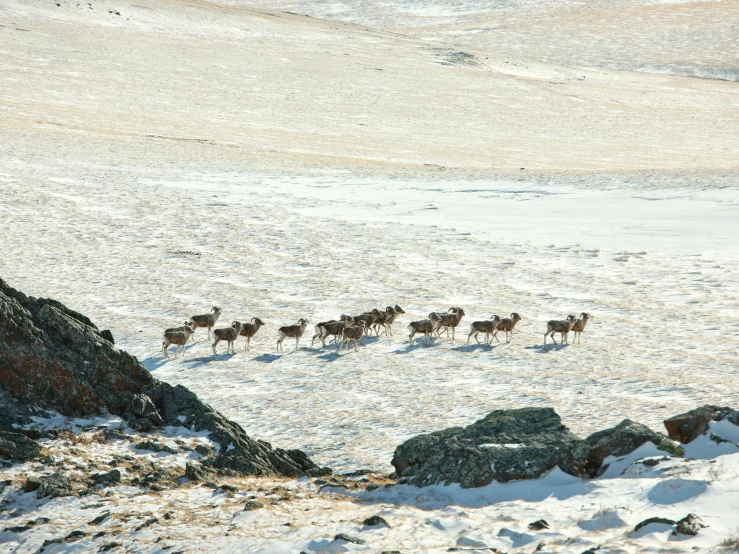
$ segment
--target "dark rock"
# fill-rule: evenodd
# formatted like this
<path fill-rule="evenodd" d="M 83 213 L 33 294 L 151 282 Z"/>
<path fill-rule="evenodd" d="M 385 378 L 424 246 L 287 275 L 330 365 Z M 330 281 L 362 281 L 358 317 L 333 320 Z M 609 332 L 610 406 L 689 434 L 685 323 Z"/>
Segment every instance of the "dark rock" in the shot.
<path fill-rule="evenodd" d="M 47 546 L 54 544 L 60 544 L 75 541 L 80 539 L 86 536 L 87 534 L 80 530 L 75 530 L 70 533 L 66 536 L 62 538 L 56 538 L 45 540 L 41 550 L 42 550 Z"/>
<path fill-rule="evenodd" d="M 372 483 L 366 485 L 365 490 L 369 492 L 377 489 L 380 488 L 380 485 Z"/>
<path fill-rule="evenodd" d="M 95 483 L 99 485 L 105 485 L 107 486 L 119 483 L 121 480 L 121 473 L 118 469 L 114 469 L 110 471 L 105 473 L 95 475 L 94 478 Z"/>
<path fill-rule="evenodd" d="M 206 468 L 204 468 L 201 464 L 193 462 L 187 462 L 186 465 L 185 475 L 187 476 L 190 481 L 198 482 L 199 481 L 208 481 L 210 478 L 210 471 Z"/>
<path fill-rule="evenodd" d="M 694 536 L 698 534 L 701 529 L 707 527 L 697 515 L 691 513 L 677 522 L 676 526 L 675 533 L 685 535 Z"/>
<path fill-rule="evenodd" d="M 668 432 L 669 437 L 684 444 L 690 442 L 705 432 L 709 422 L 714 421 L 720 421 L 727 419 L 735 425 L 739 425 L 739 412 L 728 407 L 721 407 L 710 405 L 705 405 L 693 410 L 672 417 L 664 420 L 664 424 Z"/>
<path fill-rule="evenodd" d="M 52 498 L 68 496 L 72 496 L 74 492 L 69 480 L 64 474 L 58 473 L 53 473 L 55 474 L 40 478 L 40 484 L 36 494 L 38 498 L 50 497 Z"/>
<path fill-rule="evenodd" d="M 265 505 L 260 502 L 255 500 L 250 500 L 245 503 L 244 511 L 251 511 L 263 508 L 264 506 Z"/>
<path fill-rule="evenodd" d="M 388 551 L 386 550 L 387 551 L 383 551 L 379 554 L 401 554 L 401 552 L 397 550 Z"/>
<path fill-rule="evenodd" d="M 101 337 L 106 340 L 112 344 L 115 344 L 115 341 L 111 331 L 106 329 L 107 330 L 102 330 L 100 333 Z"/>
<path fill-rule="evenodd" d="M 32 528 L 33 527 L 26 525 L 22 525 L 24 526 L 17 526 L 9 527 L 4 529 L 3 532 L 9 532 L 13 533 L 18 534 L 22 533 Z"/>
<path fill-rule="evenodd" d="M 104 521 L 110 514 L 110 512 L 105 512 L 92 520 L 92 521 L 88 522 L 88 525 L 98 525 Z"/>
<path fill-rule="evenodd" d="M 38 490 L 41 485 L 41 479 L 36 476 L 28 476 L 23 488 L 24 492 L 32 492 Z"/>
<path fill-rule="evenodd" d="M 0 456 L 11 460 L 15 462 L 24 462 L 35 458 L 39 456 L 41 451 L 41 447 L 39 443 L 22 433 L 5 431 L 0 431 Z"/>
<path fill-rule="evenodd" d="M 589 450 L 588 443 L 572 434 L 561 422 L 560 417 L 550 408 L 523 408 L 511 410 L 496 410 L 481 420 L 465 428 L 452 428 L 412 438 L 396 448 L 392 462 L 398 475 L 413 478 L 409 481 L 416 486 L 425 486 L 442 482 L 446 484 L 457 482 L 464 488 L 484 486 L 494 481 L 505 482 L 516 479 L 535 479 L 556 466 L 569 474 L 580 477 L 585 475 L 585 463 Z"/>
<path fill-rule="evenodd" d="M 143 523 L 135 528 L 136 531 L 138 531 L 150 526 L 159 522 L 158 518 L 154 517 L 153 517 Z"/>
<path fill-rule="evenodd" d="M 335 541 L 341 540 L 352 543 L 360 545 L 366 544 L 366 541 L 359 538 L 348 535 L 344 533 L 338 533 L 334 538 Z"/>
<path fill-rule="evenodd" d="M 531 523 L 528 525 L 528 529 L 532 530 L 537 531 L 545 530 L 550 528 L 548 523 L 545 519 L 541 519 Z"/>
<path fill-rule="evenodd" d="M 199 444 L 195 447 L 195 451 L 203 456 L 208 457 L 212 456 L 213 454 L 212 449 L 204 445 L 200 444 Z"/>
<path fill-rule="evenodd" d="M 225 491 L 235 493 L 239 491 L 238 487 L 232 485 L 226 484 L 221 484 L 216 487 Z"/>
<path fill-rule="evenodd" d="M 98 552 L 105 552 L 112 549 L 117 547 L 122 546 L 122 543 L 116 542 L 113 542 L 105 544 L 98 549 Z"/>
<path fill-rule="evenodd" d="M 166 452 L 171 454 L 175 454 L 177 452 L 175 450 L 168 446 L 152 440 L 147 441 L 143 441 L 135 445 L 134 448 L 142 450 L 147 450 L 157 452 Z"/>
<path fill-rule="evenodd" d="M 367 526 L 374 526 L 383 525 L 386 527 L 390 528 L 390 526 L 386 520 L 382 516 L 376 515 L 364 520 L 363 524 Z"/>
<path fill-rule="evenodd" d="M 661 450 L 680 457 L 684 455 L 683 449 L 676 443 L 664 435 L 653 431 L 645 425 L 626 419 L 614 427 L 594 433 L 586 439 L 590 447 L 587 463 L 588 475 L 595 476 L 606 470 L 602 466 L 604 459 L 609 456 L 624 456 L 632 452 L 647 442 L 652 442 Z"/>
<path fill-rule="evenodd" d="M 329 471 L 314 464 L 301 450 L 273 449 L 269 443 L 250 438 L 239 425 L 225 418 L 187 389 L 158 381 L 133 356 L 116 348 L 88 318 L 53 300 L 29 297 L 0 281 L 0 430 L 4 430 L 19 417 L 29 418 L 22 409 L 5 410 L 3 404 L 22 398 L 35 407 L 55 410 L 66 416 L 86 416 L 109 413 L 123 417 L 135 429 L 146 431 L 161 425 L 185 426 L 195 431 L 208 431 L 212 440 L 220 445 L 220 454 L 207 462 L 211 467 L 247 475 L 297 477 L 308 473 L 320 475 Z"/>
<path fill-rule="evenodd" d="M 657 524 L 661 524 L 674 525 L 677 523 L 675 521 L 670 519 L 658 517 L 653 517 L 645 520 L 637 524 L 634 529 L 635 532 L 646 526 L 654 523 Z"/>

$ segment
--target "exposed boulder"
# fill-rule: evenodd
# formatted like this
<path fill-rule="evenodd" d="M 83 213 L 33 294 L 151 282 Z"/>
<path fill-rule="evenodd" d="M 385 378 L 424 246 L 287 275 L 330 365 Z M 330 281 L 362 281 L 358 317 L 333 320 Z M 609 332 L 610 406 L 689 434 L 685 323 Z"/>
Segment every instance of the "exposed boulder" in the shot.
<path fill-rule="evenodd" d="M 438 483 L 460 483 L 463 488 L 485 486 L 493 481 L 504 482 L 517 479 L 534 479 L 556 466 L 574 476 L 585 476 L 585 462 L 589 452 L 588 443 L 569 432 L 552 408 L 524 408 L 509 410 L 496 410 L 481 420 L 465 428 L 457 427 L 414 437 L 396 448 L 392 462 L 398 476 L 409 477 L 412 485 L 425 486 Z"/>
<path fill-rule="evenodd" d="M 95 484 L 101 485 L 108 486 L 120 483 L 121 479 L 121 473 L 119 469 L 114 469 L 108 472 L 98 474 L 93 477 Z"/>
<path fill-rule="evenodd" d="M 74 495 L 74 491 L 68 478 L 63 474 L 58 472 L 48 476 L 40 478 L 40 485 L 37 490 L 37 497 L 40 498 L 49 497 L 54 498 Z"/>
<path fill-rule="evenodd" d="M 39 456 L 41 452 L 41 448 L 40 444 L 23 434 L 14 432 L 0 431 L 0 457 L 7 458 L 15 462 L 24 462 L 35 458 Z"/>
<path fill-rule="evenodd" d="M 710 405 L 705 405 L 698 408 L 669 418 L 663 421 L 670 438 L 684 444 L 690 442 L 705 432 L 707 428 L 708 423 L 712 421 L 721 421 L 725 419 L 736 425 L 739 425 L 739 412 L 729 407 L 722 407 Z"/>
<path fill-rule="evenodd" d="M 227 419 L 183 386 L 173 387 L 154 378 L 136 358 L 119 349 L 86 317 L 53 300 L 29 297 L 10 287 L 0 279 L 0 403 L 11 396 L 13 401 L 20 399 L 24 405 L 55 410 L 66 416 L 88 416 L 108 412 L 123 417 L 133 427 L 143 432 L 162 425 L 185 426 L 194 431 L 209 431 L 211 439 L 220 445 L 219 455 L 208 460 L 208 465 L 221 469 L 230 469 L 243 474 L 295 477 L 305 474 L 316 475 L 330 473 L 330 469 L 318 467 L 300 450 L 273 449 L 269 443 L 250 438 L 239 425 Z"/>
<path fill-rule="evenodd" d="M 602 467 L 603 461 L 609 456 L 624 456 L 634 451 L 647 442 L 652 442 L 661 450 L 676 456 L 682 457 L 684 453 L 683 449 L 676 443 L 664 435 L 653 431 L 645 425 L 626 419 L 614 427 L 594 433 L 586 439 L 590 447 L 587 463 L 588 472 L 592 477 L 601 474 L 607 467 Z"/>

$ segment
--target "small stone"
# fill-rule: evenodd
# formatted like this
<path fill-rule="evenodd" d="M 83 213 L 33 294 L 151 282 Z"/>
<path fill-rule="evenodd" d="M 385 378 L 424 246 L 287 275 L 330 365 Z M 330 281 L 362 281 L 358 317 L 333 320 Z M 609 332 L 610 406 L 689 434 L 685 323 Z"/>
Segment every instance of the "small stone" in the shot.
<path fill-rule="evenodd" d="M 382 517 L 378 515 L 374 515 L 364 520 L 363 524 L 367 526 L 374 526 L 383 525 L 386 527 L 390 528 L 390 526 L 386 520 Z"/>
<path fill-rule="evenodd" d="M 372 491 L 377 489 L 380 488 L 380 485 L 372 483 L 370 484 L 368 484 L 365 488 L 366 491 Z"/>
<path fill-rule="evenodd" d="M 366 544 L 366 541 L 359 538 L 348 535 L 344 533 L 338 533 L 334 538 L 335 541 L 341 540 L 352 543 L 360 545 Z"/>
<path fill-rule="evenodd" d="M 212 450 L 208 447 L 204 445 L 200 444 L 199 444 L 195 447 L 195 451 L 200 454 L 207 457 L 212 456 Z"/>
<path fill-rule="evenodd" d="M 121 472 L 117 469 L 110 470 L 111 471 L 94 476 L 94 480 L 96 484 L 106 485 L 110 485 L 118 483 L 121 481 Z"/>
<path fill-rule="evenodd" d="M 19 534 L 31 529 L 31 526 L 25 525 L 21 526 L 17 526 L 9 527 L 4 529 L 3 532 L 9 532 L 17 534 Z"/>
<path fill-rule="evenodd" d="M 250 500 L 245 504 L 244 511 L 252 511 L 260 509 L 264 507 L 264 504 L 258 501 L 254 500 Z"/>
<path fill-rule="evenodd" d="M 112 549 L 122 545 L 122 543 L 116 542 L 112 542 L 104 545 L 99 548 L 98 552 L 105 552 Z"/>
<path fill-rule="evenodd" d="M 137 531 L 141 530 L 151 525 L 155 524 L 159 522 L 158 518 L 154 517 L 146 521 L 134 529 Z"/>
<path fill-rule="evenodd" d="M 235 493 L 239 491 L 238 487 L 228 484 L 220 484 L 215 488 L 219 488 L 225 491 Z"/>
<path fill-rule="evenodd" d="M 104 521 L 110 514 L 110 512 L 105 512 L 88 523 L 88 525 L 98 525 Z"/>
<path fill-rule="evenodd" d="M 549 529 L 550 527 L 547 521 L 543 519 L 541 519 L 531 523 L 528 525 L 528 529 L 536 531 L 540 531 L 545 529 Z"/>
<path fill-rule="evenodd" d="M 38 490 L 41 484 L 41 482 L 39 478 L 35 476 L 29 476 L 26 481 L 23 488 L 24 492 L 32 492 Z"/>

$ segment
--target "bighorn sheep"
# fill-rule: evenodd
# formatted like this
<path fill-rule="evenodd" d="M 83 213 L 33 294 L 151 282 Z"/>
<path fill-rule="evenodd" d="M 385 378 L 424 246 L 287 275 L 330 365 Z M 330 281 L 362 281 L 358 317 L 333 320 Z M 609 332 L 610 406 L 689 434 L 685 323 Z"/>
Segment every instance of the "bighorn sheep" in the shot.
<path fill-rule="evenodd" d="M 547 330 L 544 335 L 544 343 L 546 346 L 546 337 L 550 334 L 554 344 L 557 344 L 554 338 L 554 333 L 561 333 L 562 337 L 561 342 L 563 344 L 568 344 L 568 334 L 572 329 L 576 322 L 576 319 L 574 315 L 568 315 L 565 320 L 550 320 L 547 324 Z"/>
<path fill-rule="evenodd" d="M 493 337 L 495 338 L 497 342 L 500 342 L 497 337 L 497 333 L 500 331 L 505 331 L 506 344 L 510 343 L 513 331 L 516 325 L 516 323 L 522 319 L 518 313 L 512 312 L 510 318 L 503 318 L 497 326 L 493 333 Z"/>
<path fill-rule="evenodd" d="M 349 349 L 349 341 L 353 340 L 354 342 L 355 352 L 358 351 L 358 344 L 362 337 L 364 333 L 364 328 L 365 324 L 364 321 L 360 321 L 357 325 L 351 326 L 347 326 L 343 331 L 342 344 L 340 347 L 340 351 L 345 345 L 347 350 Z"/>
<path fill-rule="evenodd" d="M 580 318 L 576 321 L 572 329 L 574 333 L 574 337 L 573 342 L 575 341 L 580 345 L 580 339 L 582 331 L 584 330 L 590 317 L 592 317 L 587 313 L 584 312 L 580 314 Z"/>
<path fill-rule="evenodd" d="M 456 326 L 458 326 L 465 313 L 463 309 L 458 307 L 453 307 L 449 309 L 449 313 L 440 313 L 432 312 L 432 314 L 436 314 L 440 319 L 440 323 L 436 330 L 437 337 L 441 338 L 439 332 L 443 329 L 449 337 L 448 329 L 449 331 L 450 327 L 452 331 L 451 340 L 454 340 L 455 330 Z M 429 317 L 431 317 L 430 313 Z"/>
<path fill-rule="evenodd" d="M 392 336 L 392 323 L 394 323 L 399 315 L 406 313 L 397 303 L 394 307 L 390 306 L 387 307 L 385 313 L 387 314 L 385 320 L 385 333 Z M 395 313 L 390 314 L 391 311 Z"/>
<path fill-rule="evenodd" d="M 427 343 L 430 336 L 437 330 L 440 323 L 440 319 L 439 315 L 435 313 L 431 313 L 428 319 L 411 322 L 407 327 L 410 332 L 409 339 L 411 345 L 414 345 L 413 337 L 419 333 L 424 333 Z"/>
<path fill-rule="evenodd" d="M 237 321 L 233 321 L 231 327 L 216 329 L 212 331 L 215 336 L 215 340 L 212 345 L 213 353 L 215 356 L 216 352 L 216 345 L 222 340 L 227 341 L 227 353 L 235 353 L 235 347 L 234 345 L 240 334 L 243 325 Z"/>
<path fill-rule="evenodd" d="M 283 352 L 282 343 L 286 337 L 294 337 L 296 340 L 296 351 L 299 345 L 299 340 L 302 336 L 309 322 L 308 319 L 300 318 L 297 325 L 284 326 L 279 328 L 279 337 L 277 343 L 277 349 Z"/>
<path fill-rule="evenodd" d="M 468 336 L 467 345 L 470 341 L 470 337 L 474 336 L 474 337 L 478 344 L 481 344 L 477 337 L 479 333 L 485 333 L 485 343 L 489 344 L 490 335 L 494 333 L 501 320 L 500 316 L 493 315 L 490 320 L 480 321 L 476 321 L 471 324 L 470 332 Z"/>
<path fill-rule="evenodd" d="M 193 325 L 193 329 L 196 329 L 200 327 L 208 327 L 208 340 L 211 340 L 211 330 L 215 325 L 222 311 L 220 307 L 213 306 L 210 314 L 196 315 L 191 317 L 190 321 Z"/>
<path fill-rule="evenodd" d="M 168 358 L 168 348 L 170 344 L 176 344 L 175 357 L 176 359 L 178 349 L 181 349 L 184 357 L 185 350 L 185 346 L 194 331 L 192 324 L 188 320 L 183 327 L 166 329 L 163 335 L 164 339 L 162 346 L 162 351 L 165 357 Z"/>
<path fill-rule="evenodd" d="M 365 325 L 364 331 L 371 334 L 372 326 L 374 323 L 382 313 L 378 309 L 374 308 L 371 312 L 366 312 L 354 317 L 354 322 L 357 323 L 360 321 L 364 321 Z"/>
<path fill-rule="evenodd" d="M 241 336 L 245 336 L 246 340 L 245 351 L 249 350 L 250 341 L 258 331 L 264 323 L 259 317 L 252 318 L 250 323 L 243 324 L 240 333 Z"/>
<path fill-rule="evenodd" d="M 320 323 L 315 326 L 315 333 L 312 340 L 311 345 L 313 345 L 315 339 L 318 338 L 322 341 L 322 347 L 325 347 L 325 339 L 330 336 L 334 336 L 334 344 L 341 337 L 345 328 L 350 326 L 354 323 L 354 319 L 350 316 L 346 315 L 342 315 L 339 321 L 333 320 Z"/>
<path fill-rule="evenodd" d="M 385 311 L 380 312 L 380 315 L 376 319 L 373 325 L 374 330 L 379 338 L 379 328 L 382 327 L 386 335 L 388 328 L 391 322 L 393 317 L 397 315 L 394 309 L 390 306 L 388 306 Z"/>

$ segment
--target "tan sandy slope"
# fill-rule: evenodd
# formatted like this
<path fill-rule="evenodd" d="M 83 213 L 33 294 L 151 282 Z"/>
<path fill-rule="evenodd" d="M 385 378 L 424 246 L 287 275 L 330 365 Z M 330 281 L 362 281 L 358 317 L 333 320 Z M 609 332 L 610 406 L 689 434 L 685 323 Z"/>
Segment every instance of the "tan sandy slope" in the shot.
<path fill-rule="evenodd" d="M 739 102 L 738 83 L 650 74 L 560 67 L 495 54 L 418 41 L 397 34 L 277 12 L 271 13 L 188 0 L 83 3 L 9 0 L 0 7 L 0 97 L 1 157 L 26 163 L 42 157 L 107 161 L 151 157 L 179 164 L 212 163 L 222 168 L 262 170 L 336 167 L 365 171 L 428 170 L 430 165 L 474 171 L 566 171 L 629 172 L 635 170 L 735 170 L 739 164 Z"/>

